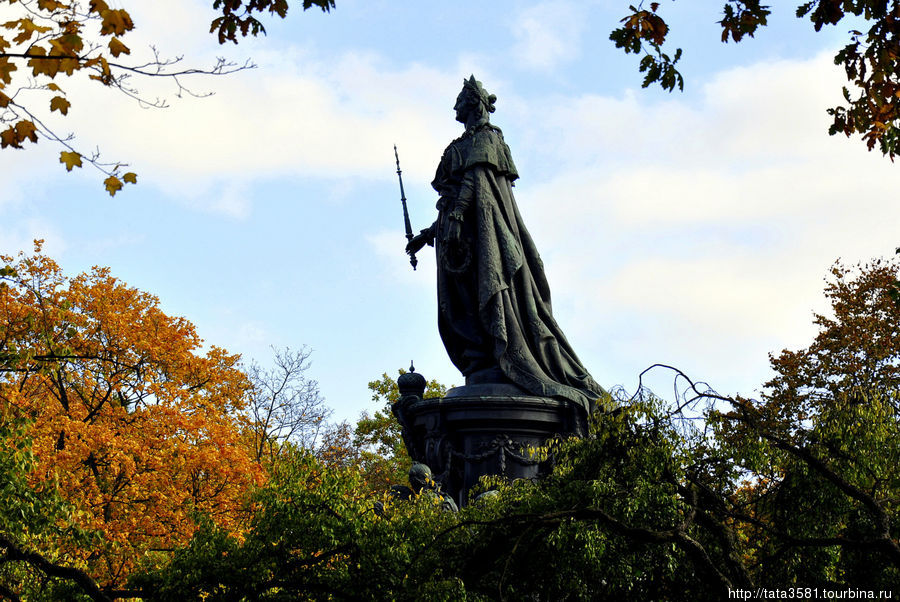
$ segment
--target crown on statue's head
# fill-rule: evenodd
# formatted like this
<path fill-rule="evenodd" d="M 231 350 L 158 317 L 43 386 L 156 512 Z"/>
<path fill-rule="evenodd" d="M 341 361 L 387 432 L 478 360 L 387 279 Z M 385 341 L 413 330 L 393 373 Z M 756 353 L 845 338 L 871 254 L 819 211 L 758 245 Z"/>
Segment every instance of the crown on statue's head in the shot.
<path fill-rule="evenodd" d="M 497 99 L 496 95 L 490 94 L 485 90 L 480 82 L 476 80 L 473 73 L 468 80 L 464 79 L 464 84 L 463 89 L 469 92 L 472 96 L 480 101 L 491 114 L 496 110 L 495 103 Z"/>

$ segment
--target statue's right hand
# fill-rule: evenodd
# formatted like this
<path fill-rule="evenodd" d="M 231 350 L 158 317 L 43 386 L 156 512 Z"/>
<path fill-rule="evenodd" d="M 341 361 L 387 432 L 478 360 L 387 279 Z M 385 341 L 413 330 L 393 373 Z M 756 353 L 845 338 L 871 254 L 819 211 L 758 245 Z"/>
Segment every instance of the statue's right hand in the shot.
<path fill-rule="evenodd" d="M 411 255 L 416 253 L 425 246 L 428 242 L 429 238 L 426 232 L 423 232 L 415 236 L 410 240 L 406 246 L 406 252 Z"/>

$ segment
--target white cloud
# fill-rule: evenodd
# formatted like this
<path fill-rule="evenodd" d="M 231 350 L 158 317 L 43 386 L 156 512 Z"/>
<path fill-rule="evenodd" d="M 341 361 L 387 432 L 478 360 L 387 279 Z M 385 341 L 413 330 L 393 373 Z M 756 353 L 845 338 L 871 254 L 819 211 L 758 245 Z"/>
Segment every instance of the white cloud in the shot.
<path fill-rule="evenodd" d="M 297 47 L 268 46 L 248 40 L 235 50 L 225 46 L 224 51 L 239 56 L 250 52 L 260 68 L 222 77 L 188 76 L 180 81 L 196 92 L 216 92 L 207 98 L 174 97 L 177 88 L 171 80 L 134 77 L 131 81 L 145 99 L 165 98 L 170 106 L 165 109 L 143 109 L 130 99 L 87 80 L 63 82 L 72 104 L 68 117 L 50 116 L 47 122 L 61 134 L 76 132 L 75 146 L 84 152 L 99 146 L 105 160 L 127 162 L 139 175 L 142 186 L 158 186 L 167 193 L 233 218 L 247 217 L 250 209 L 239 193 L 255 180 L 287 176 L 339 178 L 345 177 L 387 179 L 393 174 L 384 167 L 391 158 L 391 143 L 399 144 L 406 173 L 428 182 L 433 172 L 432 159 L 455 134 L 451 106 L 459 85 L 459 75 L 412 63 L 395 69 L 378 56 L 347 50 L 337 54 Z M 135 21 L 140 27 L 126 36 L 138 63 L 146 57 L 148 43 L 159 45 L 164 57 L 185 53 L 184 67 L 211 65 L 223 50 L 212 36 L 202 36 L 214 14 L 203 3 L 161 0 L 150 7 L 133 7 Z M 19 174 L 19 182 L 46 178 L 45 164 L 25 161 L 26 169 Z M 8 189 L 0 194 L 0 201 L 21 195 Z"/>
<path fill-rule="evenodd" d="M 513 64 L 532 69 L 546 71 L 576 57 L 579 50 L 581 33 L 584 29 L 585 17 L 583 9 L 572 2 L 561 0 L 549 0 L 530 7 L 520 12 L 512 23 L 512 31 L 517 40 L 512 52 Z"/>
<path fill-rule="evenodd" d="M 433 274 L 435 269 L 434 249 L 426 245 L 417 255 L 417 265 L 415 270 L 412 269 L 409 256 L 403 252 L 404 240 L 398 236 L 398 231 L 381 231 L 366 235 L 366 240 L 374 253 L 379 259 L 380 268 L 389 279 L 406 287 L 414 287 L 419 289 L 422 294 L 426 294 L 434 288 L 433 277 L 423 277 L 422 274 Z"/>
<path fill-rule="evenodd" d="M 543 253 L 563 326 L 575 324 L 580 353 L 595 364 L 611 361 L 630 373 L 656 361 L 682 362 L 689 358 L 708 375 L 742 387 L 765 368 L 767 352 L 809 343 L 812 310 L 823 310 L 822 281 L 830 264 L 839 256 L 850 263 L 890 253 L 898 242 L 895 165 L 866 151 L 860 141 L 828 137 L 826 109 L 841 85 L 828 56 L 812 60 L 768 63 L 724 72 L 706 86 L 700 103 L 676 99 L 654 104 L 628 94 L 619 99 L 596 96 L 551 99 L 533 105 L 523 121 L 536 124 L 527 140 L 546 140 L 531 163 L 546 161 L 560 168 L 552 180 L 530 183 L 526 173 L 516 191 L 522 212 Z"/>
<path fill-rule="evenodd" d="M 271 333 L 268 332 L 264 324 L 258 321 L 248 321 L 239 325 L 236 336 L 237 344 L 238 349 L 253 345 L 259 346 L 263 345 L 272 340 Z"/>
<path fill-rule="evenodd" d="M 248 215 L 248 207 L 235 194 L 218 197 L 213 193 L 224 181 L 226 190 L 240 190 L 256 179 L 286 176 L 341 178 L 345 176 L 384 179 L 393 176 L 384 166 L 391 160 L 391 143 L 400 145 L 405 173 L 418 180 L 429 181 L 433 172 L 433 157 L 439 155 L 445 142 L 455 134 L 448 100 L 458 89 L 457 77 L 414 65 L 396 71 L 383 66 L 377 58 L 348 53 L 325 69 L 317 57 L 297 51 L 280 63 L 269 63 L 265 53 L 260 63 L 267 66 L 215 80 L 216 94 L 211 97 L 174 99 L 170 108 L 162 110 L 144 110 L 120 98 L 109 98 L 109 90 L 79 89 L 79 105 L 73 104 L 67 125 L 99 145 L 107 157 L 126 158 L 145 184 L 158 186 L 174 196 L 191 198 L 235 218 Z M 105 102 L 105 111 L 93 110 Z"/>

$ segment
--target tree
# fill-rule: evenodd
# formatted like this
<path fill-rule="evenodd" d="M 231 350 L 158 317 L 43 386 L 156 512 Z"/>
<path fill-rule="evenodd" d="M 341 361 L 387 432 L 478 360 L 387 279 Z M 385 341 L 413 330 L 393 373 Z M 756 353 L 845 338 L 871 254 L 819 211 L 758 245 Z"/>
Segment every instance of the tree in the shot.
<path fill-rule="evenodd" d="M 108 600 L 91 577 L 72 563 L 78 561 L 59 549 L 58 542 L 61 538 L 77 541 L 81 546 L 90 546 L 94 538 L 90 532 L 79 529 L 73 519 L 75 508 L 63 500 L 52 486 L 48 487 L 41 483 L 29 483 L 29 476 L 37 465 L 31 441 L 27 434 L 27 419 L 16 418 L 4 407 L 0 413 L 0 482 L 2 486 L 0 498 L 0 597 L 11 600 L 49 598 L 61 593 L 63 588 L 76 587 L 95 600 Z"/>
<path fill-rule="evenodd" d="M 314 449 L 327 419 L 332 412 L 325 404 L 320 394 L 317 381 L 307 378 L 306 373 L 310 365 L 311 350 L 307 346 L 295 351 L 288 348 L 282 350 L 274 349 L 274 367 L 266 370 L 254 362 L 246 369 L 251 385 L 247 407 L 254 452 L 257 462 L 274 462 L 288 442 L 305 449 Z"/>
<path fill-rule="evenodd" d="M 266 31 L 263 25 L 253 14 L 266 12 L 285 18 L 289 8 L 288 0 L 250 0 L 246 2 L 239 0 L 214 0 L 213 8 L 221 9 L 222 15 L 213 20 L 210 31 L 217 33 L 220 44 L 231 40 L 235 45 L 238 41 L 238 34 L 245 38 L 248 34 L 255 36 Z M 326 13 L 336 6 L 334 0 L 302 0 L 302 7 L 304 11 L 316 6 Z"/>
<path fill-rule="evenodd" d="M 497 478 L 483 480 L 480 487 L 497 491 L 454 514 L 437 512 L 424 496 L 407 503 L 385 499 L 381 517 L 372 513 L 363 471 L 353 465 L 325 468 L 311 456 L 298 457 L 262 497 L 250 537 L 242 544 L 222 531 L 207 533 L 176 554 L 176 563 L 141 578 L 150 600 L 169 600 L 180 591 L 208 593 L 213 600 L 288 599 L 524 599 L 721 600 L 737 590 L 819 588 L 818 594 L 859 588 L 885 595 L 900 579 L 898 508 L 900 497 L 900 335 L 900 309 L 890 296 L 900 265 L 878 261 L 852 270 L 836 264 L 826 290 L 834 316 L 815 316 L 821 330 L 808 348 L 771 357 L 776 374 L 759 401 L 719 395 L 675 371 L 683 393 L 668 403 L 641 389 L 631 397 L 617 392 L 618 408 L 594 418 L 589 437 L 552 443 L 541 452 L 555 456 L 554 472 L 544 479 L 509 483 Z M 392 394 L 391 378 L 373 382 L 376 398 Z"/>
<path fill-rule="evenodd" d="M 736 400 L 731 411 L 717 417 L 722 439 L 734 450 L 734 461 L 748 471 L 748 482 L 741 492 L 741 504 L 750 510 L 735 513 L 749 528 L 765 536 L 751 554 L 772 579 L 840 582 L 892 586 L 900 576 L 900 397 L 900 310 L 890 295 L 898 272 L 898 263 L 878 260 L 854 269 L 836 263 L 826 289 L 833 315 L 814 317 L 821 330 L 808 348 L 794 352 L 785 350 L 771 361 L 776 372 L 762 401 Z"/>
<path fill-rule="evenodd" d="M 282 458 L 269 485 L 258 493 L 252 527 L 241 542 L 226 531 L 208 526 L 197 533 L 190 545 L 177 551 L 169 565 L 137 576 L 131 582 L 145 600 L 164 601 L 190 599 L 217 601 L 444 599 L 460 599 L 447 593 L 459 589 L 455 582 L 445 583 L 439 574 L 422 574 L 409 571 L 425 564 L 419 563 L 415 553 L 425 551 L 434 533 L 455 522 L 454 515 L 444 512 L 429 499 L 393 504 L 386 497 L 370 495 L 358 466 L 326 466 L 305 450 L 290 450 Z M 373 503 L 380 499 L 391 508 L 387 517 L 374 514 Z M 433 595 L 436 589 L 445 595 Z"/>
<path fill-rule="evenodd" d="M 189 321 L 164 315 L 156 298 L 119 282 L 103 267 L 68 279 L 55 262 L 41 254 L 38 242 L 33 256 L 1 257 L 7 263 L 0 288 L 0 407 L 4 416 L 26 421 L 33 462 L 27 481 L 37 491 L 54 493 L 74 509 L 61 527 L 98 535 L 89 547 L 75 538 L 61 537 L 53 555 L 71 560 L 108 588 L 121 583 L 138 562 L 190 539 L 199 514 L 238 533 L 246 514 L 247 493 L 265 478 L 254 462 L 243 432 L 247 425 L 242 413 L 249 383 L 238 367 L 239 358 L 213 346 L 200 356 L 201 342 Z M 2 534 L 16 541 L 22 532 L 6 532 Z"/>
<path fill-rule="evenodd" d="M 795 11 L 798 18 L 808 17 L 817 32 L 827 25 L 837 25 L 847 16 L 861 17 L 868 27 L 868 31 L 850 30 L 848 43 L 835 54 L 835 64 L 843 65 L 849 85 L 842 88 L 846 104 L 826 109 L 833 118 L 828 134 L 861 135 L 870 151 L 877 144 L 882 153 L 893 159 L 900 151 L 900 70 L 897 65 L 900 54 L 900 3 L 893 0 L 813 0 L 799 5 Z M 659 13 L 660 2 L 650 2 L 648 11 L 642 1 L 636 6 L 629 6 L 630 13 L 620 21 L 623 25 L 611 32 L 610 39 L 627 53 L 644 54 L 639 69 L 644 74 L 643 88 L 657 82 L 665 90 L 683 89 L 684 79 L 675 66 L 682 56 L 682 49 L 678 48 L 672 56 L 662 51 L 670 28 Z M 759 27 L 766 26 L 771 7 L 756 0 L 726 0 L 723 10 L 721 41 L 741 42 L 745 36 L 753 37 Z"/>

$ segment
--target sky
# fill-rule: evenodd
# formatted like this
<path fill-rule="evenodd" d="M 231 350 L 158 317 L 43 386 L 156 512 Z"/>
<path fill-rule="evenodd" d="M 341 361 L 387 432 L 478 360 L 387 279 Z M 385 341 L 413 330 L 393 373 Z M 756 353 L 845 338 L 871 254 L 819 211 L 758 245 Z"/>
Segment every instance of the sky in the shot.
<path fill-rule="evenodd" d="M 340 0 L 330 14 L 293 7 L 286 20 L 263 19 L 269 35 L 221 47 L 207 31 L 214 14 L 209 0 L 110 1 L 130 11 L 137 28 L 124 38 L 138 63 L 153 44 L 166 57 L 182 56 L 185 67 L 209 67 L 218 55 L 257 67 L 224 77 L 186 77 L 181 83 L 203 98 L 181 93 L 171 81 L 133 80 L 145 99 L 165 98 L 168 109 L 149 109 L 89 81 L 65 84 L 72 105 L 68 117 L 47 119 L 60 133 L 73 132 L 79 147 L 128 164 L 140 180 L 111 199 L 102 187 L 102 175 L 89 167 L 68 174 L 58 162 L 59 148 L 44 139 L 23 151 L 0 151 L 0 252 L 30 251 L 35 237 L 70 276 L 100 264 L 129 285 L 157 295 L 165 312 L 193 321 L 203 340 L 266 366 L 274 347 L 311 348 L 310 376 L 339 420 L 377 409 L 366 383 L 414 363 L 418 372 L 449 385 L 463 383 L 437 336 L 434 254 L 424 249 L 415 272 L 408 263 L 393 148 L 398 145 L 413 229 L 425 228 L 434 221 L 436 195 L 429 185 L 444 147 L 462 132 L 452 110 L 463 80 L 473 73 L 499 101 L 491 122 L 502 128 L 520 173 L 515 192 L 520 211 L 545 263 L 557 321 L 586 367 L 601 385 L 635 390 L 640 372 L 654 363 L 673 365 L 724 394 L 757 395 L 770 376 L 768 355 L 808 345 L 814 335 L 813 312 L 827 312 L 823 281 L 836 259 L 850 265 L 892 254 L 898 244 L 897 167 L 857 139 L 827 136 L 827 107 L 839 103 L 843 74 L 831 61 L 851 23 L 815 32 L 809 22 L 794 18 L 795 3 L 774 3 L 770 26 L 738 45 L 720 43 L 721 2 L 662 2 L 659 10 L 669 23 L 671 48 L 683 47 L 684 93 L 641 88 L 636 57 L 617 50 L 607 37 L 629 10 L 625 0 L 466 1 Z M 673 374 L 656 370 L 644 381 L 663 397 L 672 392 Z M 0 22 L 15 10 L 0 4 Z"/>

